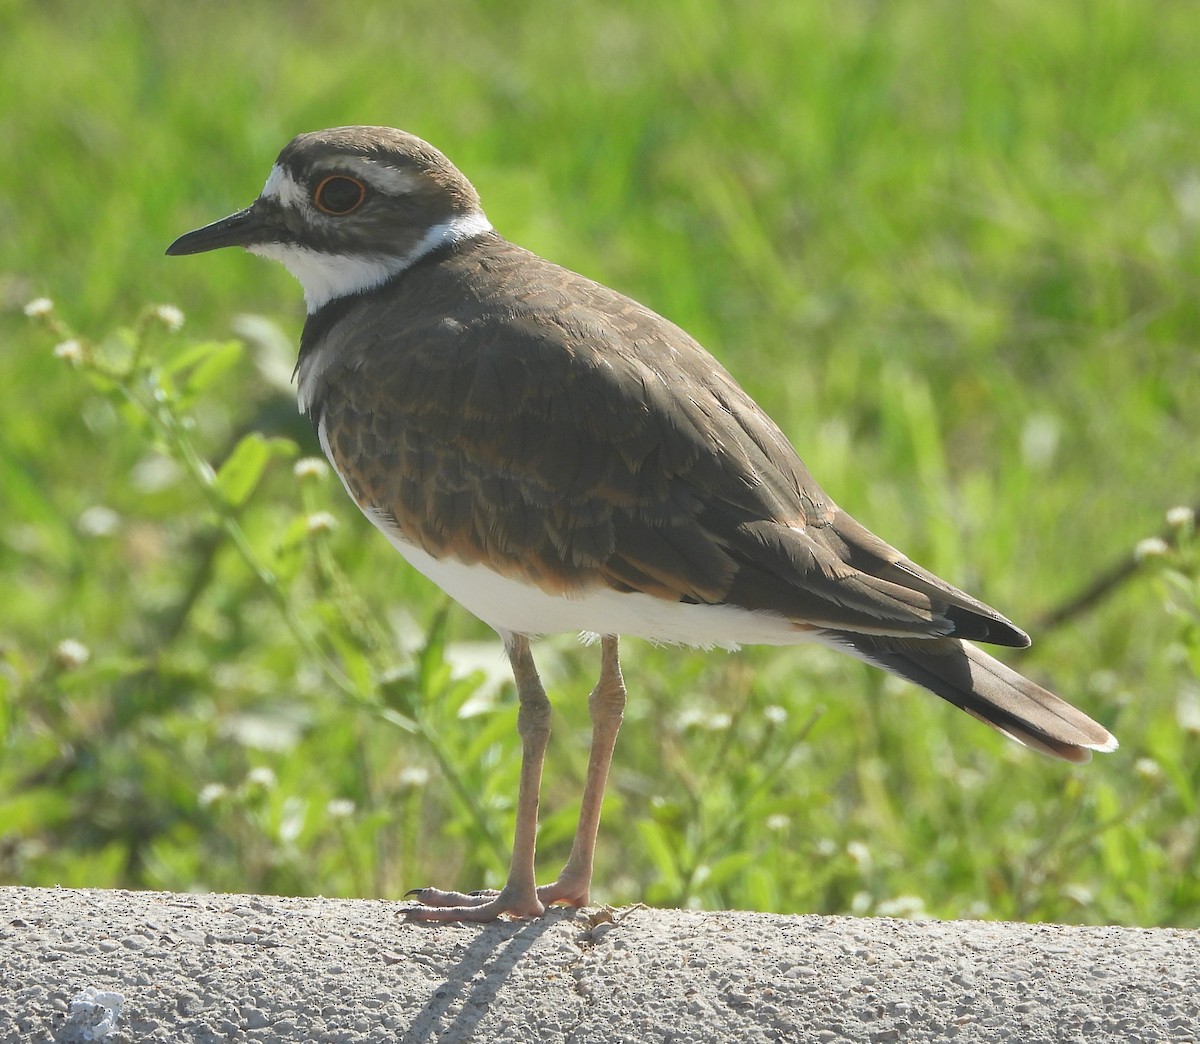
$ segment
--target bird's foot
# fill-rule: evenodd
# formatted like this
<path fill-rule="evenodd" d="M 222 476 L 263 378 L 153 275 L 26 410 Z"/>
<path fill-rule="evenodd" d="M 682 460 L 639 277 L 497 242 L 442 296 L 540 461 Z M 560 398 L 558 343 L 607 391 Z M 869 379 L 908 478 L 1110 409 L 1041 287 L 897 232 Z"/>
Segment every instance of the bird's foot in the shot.
<path fill-rule="evenodd" d="M 502 890 L 486 889 L 466 893 L 429 887 L 411 890 L 405 897 L 416 899 L 416 905 L 404 908 L 403 915 L 409 920 L 423 922 L 446 922 L 450 921 L 489 922 L 506 915 L 513 918 L 528 918 L 542 916 L 550 904 L 561 903 L 574 907 L 580 907 L 588 904 L 590 880 L 581 875 L 565 872 L 556 881 L 538 888 L 531 894 L 526 890 L 506 886 Z"/>
<path fill-rule="evenodd" d="M 574 872 L 565 868 L 556 881 L 537 888 L 537 898 L 547 906 L 556 903 L 562 903 L 576 908 L 586 906 L 590 898 L 590 873 L 582 874 Z"/>
<path fill-rule="evenodd" d="M 504 915 L 516 918 L 538 917 L 545 912 L 545 906 L 535 892 L 527 894 L 522 890 L 506 888 L 498 891 L 490 889 L 464 893 L 428 887 L 411 891 L 405 896 L 414 898 L 418 904 L 404 908 L 402 914 L 407 920 L 423 922 L 444 922 L 457 921 L 485 923 L 497 920 Z"/>

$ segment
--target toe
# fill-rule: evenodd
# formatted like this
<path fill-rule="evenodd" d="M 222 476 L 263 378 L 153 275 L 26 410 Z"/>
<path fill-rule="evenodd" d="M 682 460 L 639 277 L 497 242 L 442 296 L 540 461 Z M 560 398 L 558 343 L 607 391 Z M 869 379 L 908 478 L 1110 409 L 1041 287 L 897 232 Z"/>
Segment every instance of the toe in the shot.
<path fill-rule="evenodd" d="M 523 895 L 506 889 L 499 892 L 475 893 L 458 893 L 426 888 L 414 891 L 419 903 L 404 908 L 401 913 L 407 920 L 419 922 L 465 922 L 484 923 L 497 920 L 502 916 L 525 918 L 541 916 L 547 908 L 536 894 Z"/>
<path fill-rule="evenodd" d="M 454 908 L 484 905 L 499 894 L 496 890 L 481 890 L 468 893 L 453 891 L 446 891 L 431 887 L 410 890 L 404 898 L 413 898 L 423 906 Z"/>

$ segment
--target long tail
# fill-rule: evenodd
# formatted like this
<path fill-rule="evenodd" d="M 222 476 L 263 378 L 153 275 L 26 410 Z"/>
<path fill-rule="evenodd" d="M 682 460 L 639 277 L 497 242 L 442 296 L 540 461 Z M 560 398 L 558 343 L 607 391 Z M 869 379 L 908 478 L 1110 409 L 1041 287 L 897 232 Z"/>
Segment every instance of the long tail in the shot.
<path fill-rule="evenodd" d="M 1109 752 L 1118 748 L 1117 740 L 1102 726 L 1070 704 L 1021 675 L 967 641 L 952 639 L 902 639 L 829 631 L 826 635 L 842 648 L 868 662 L 926 688 L 1014 740 L 1048 755 L 1076 763 L 1089 762 L 1092 751 Z"/>

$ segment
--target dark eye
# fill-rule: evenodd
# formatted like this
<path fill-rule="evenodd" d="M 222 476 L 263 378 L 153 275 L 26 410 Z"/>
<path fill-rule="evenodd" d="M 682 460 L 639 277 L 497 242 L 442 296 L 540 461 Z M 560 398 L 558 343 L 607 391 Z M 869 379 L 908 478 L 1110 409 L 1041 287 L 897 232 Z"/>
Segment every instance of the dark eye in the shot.
<path fill-rule="evenodd" d="M 317 186 L 313 193 L 313 203 L 323 212 L 336 216 L 346 215 L 357 209 L 365 198 L 367 188 L 361 180 L 342 175 L 332 175 L 323 179 Z"/>

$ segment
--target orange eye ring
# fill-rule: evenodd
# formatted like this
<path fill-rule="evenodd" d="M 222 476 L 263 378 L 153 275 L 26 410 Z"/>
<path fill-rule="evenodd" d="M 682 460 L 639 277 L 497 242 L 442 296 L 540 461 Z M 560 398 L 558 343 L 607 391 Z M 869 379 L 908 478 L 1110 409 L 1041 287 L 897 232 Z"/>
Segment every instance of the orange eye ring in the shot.
<path fill-rule="evenodd" d="M 358 209 L 366 198 L 366 184 L 360 180 L 343 174 L 335 174 L 326 177 L 317 185 L 312 194 L 313 204 L 324 213 L 334 216 L 345 216 Z"/>

